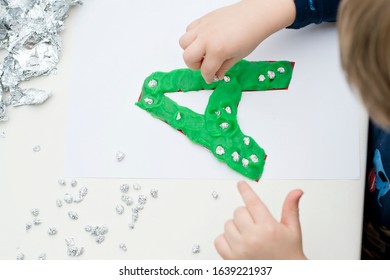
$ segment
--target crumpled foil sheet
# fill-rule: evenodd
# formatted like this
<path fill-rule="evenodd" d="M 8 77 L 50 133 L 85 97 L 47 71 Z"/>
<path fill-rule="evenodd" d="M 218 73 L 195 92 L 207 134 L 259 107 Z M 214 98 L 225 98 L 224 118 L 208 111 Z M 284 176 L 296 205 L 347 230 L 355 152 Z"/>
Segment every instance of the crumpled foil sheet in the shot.
<path fill-rule="evenodd" d="M 43 90 L 31 88 L 24 89 L 19 86 L 21 82 L 44 75 L 48 75 L 56 70 L 56 66 L 59 60 L 61 49 L 61 39 L 58 33 L 64 28 L 64 21 L 67 17 L 67 13 L 70 7 L 78 4 L 82 4 L 82 0 L 0 0 L 0 54 L 7 53 L 4 59 L 0 66 L 0 121 L 7 121 L 6 106 L 15 106 L 39 104 L 43 103 L 51 94 Z"/>

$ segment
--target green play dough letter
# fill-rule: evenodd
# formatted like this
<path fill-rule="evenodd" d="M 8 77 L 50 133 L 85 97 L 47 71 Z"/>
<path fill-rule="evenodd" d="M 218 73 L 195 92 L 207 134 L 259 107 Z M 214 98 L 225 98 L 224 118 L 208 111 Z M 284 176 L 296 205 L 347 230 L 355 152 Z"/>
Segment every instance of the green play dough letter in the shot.
<path fill-rule="evenodd" d="M 181 131 L 192 141 L 205 147 L 211 151 L 217 159 L 224 162 L 233 169 L 252 180 L 257 180 L 261 177 L 264 167 L 266 155 L 263 149 L 249 136 L 242 133 L 237 120 L 237 109 L 243 91 L 261 91 L 273 89 L 286 89 L 290 83 L 294 64 L 288 61 L 266 62 L 250 62 L 243 60 L 232 67 L 227 73 L 223 80 L 207 84 L 202 77 L 199 70 L 180 69 L 169 72 L 156 72 L 147 77 L 144 82 L 140 98 L 136 105 L 175 128 Z M 214 90 L 203 115 L 195 112 L 186 107 L 181 106 L 166 96 L 165 93 L 181 91 L 185 91 Z"/>

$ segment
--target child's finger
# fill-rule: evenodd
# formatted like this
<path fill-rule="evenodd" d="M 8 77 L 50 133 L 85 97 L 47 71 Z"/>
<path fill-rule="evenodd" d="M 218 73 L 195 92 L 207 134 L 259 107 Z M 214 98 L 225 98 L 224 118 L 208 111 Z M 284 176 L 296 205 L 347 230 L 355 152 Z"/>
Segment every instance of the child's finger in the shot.
<path fill-rule="evenodd" d="M 224 231 L 225 237 L 229 243 L 229 244 L 233 244 L 237 243 L 240 238 L 241 235 L 238 229 L 233 220 L 229 220 L 225 223 L 224 227 Z"/>
<path fill-rule="evenodd" d="M 234 219 L 234 222 L 238 229 L 240 233 L 244 232 L 254 225 L 254 221 L 251 215 L 246 207 L 240 207 L 235 210 L 233 215 Z"/>
<path fill-rule="evenodd" d="M 225 60 L 219 69 L 216 73 L 216 75 L 219 79 L 223 79 L 225 75 L 225 74 L 237 61 L 237 59 L 234 59 L 233 58 Z"/>
<path fill-rule="evenodd" d="M 224 259 L 232 259 L 232 252 L 231 248 L 224 235 L 222 234 L 216 238 L 214 242 L 214 245 L 219 255 Z"/>
<path fill-rule="evenodd" d="M 293 229 L 300 230 L 299 211 L 299 201 L 303 194 L 302 190 L 297 189 L 292 191 L 287 195 L 287 196 L 283 205 L 281 223 L 286 225 L 292 227 Z"/>
<path fill-rule="evenodd" d="M 183 34 L 179 40 L 179 44 L 184 51 L 190 44 L 194 42 L 197 36 L 195 32 L 186 32 L 184 35 Z"/>
<path fill-rule="evenodd" d="M 191 45 L 186 48 L 183 54 L 183 58 L 188 67 L 192 69 L 200 69 L 205 54 L 205 50 L 203 45 L 201 45 L 196 39 Z"/>
<path fill-rule="evenodd" d="M 186 30 L 187 32 L 191 30 L 199 24 L 201 19 L 200 18 L 196 20 L 195 20 L 189 24 L 186 28 Z"/>
<path fill-rule="evenodd" d="M 248 210 L 252 217 L 256 224 L 257 223 L 261 223 L 265 221 L 266 220 L 273 219 L 271 214 L 266 206 L 257 195 L 249 185 L 245 182 L 242 181 L 238 183 L 238 188 L 241 195 Z"/>
<path fill-rule="evenodd" d="M 202 62 L 201 67 L 201 72 L 203 77 L 208 84 L 212 83 L 216 73 L 221 66 L 223 62 L 221 59 L 216 56 L 212 55 L 208 55 L 206 54 Z"/>

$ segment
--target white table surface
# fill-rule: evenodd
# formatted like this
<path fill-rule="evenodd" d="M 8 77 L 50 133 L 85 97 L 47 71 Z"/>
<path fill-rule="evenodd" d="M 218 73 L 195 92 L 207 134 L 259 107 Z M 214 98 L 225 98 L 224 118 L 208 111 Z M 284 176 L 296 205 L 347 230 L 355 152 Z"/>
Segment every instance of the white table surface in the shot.
<path fill-rule="evenodd" d="M 76 259 L 220 259 L 213 245 L 215 237 L 222 232 L 225 221 L 231 218 L 235 208 L 243 204 L 232 180 L 172 180 L 77 178 L 64 178 L 68 186 L 60 186 L 57 181 L 63 178 L 70 75 L 72 35 L 72 10 L 70 18 L 66 22 L 66 29 L 61 34 L 64 44 L 57 75 L 35 79 L 22 85 L 51 90 L 54 94 L 44 105 L 9 108 L 8 113 L 11 120 L 0 124 L 0 133 L 5 131 L 5 138 L 0 138 L 0 188 L 2 192 L 0 208 L 0 259 L 15 259 L 17 254 L 22 252 L 26 259 L 37 259 L 40 254 L 45 253 L 48 259 L 73 259 L 67 255 L 66 238 L 75 238 L 76 245 L 84 247 L 85 253 Z M 310 259 L 359 259 L 360 252 L 367 136 L 367 116 L 361 109 L 360 122 L 360 159 L 361 172 L 360 180 L 264 180 L 251 184 L 276 217 L 280 217 L 282 203 L 287 193 L 294 188 L 300 188 L 305 192 L 300 205 L 304 250 Z M 120 203 L 121 192 L 118 187 L 124 183 L 131 184 L 138 183 L 143 187 L 140 191 L 129 190 L 129 195 L 136 199 L 139 194 L 148 195 L 148 201 L 137 222 L 134 231 L 128 228 L 131 219 L 130 208 L 126 208 L 125 213 L 120 216 L 115 212 L 116 205 Z M 56 205 L 56 199 L 63 199 L 65 193 L 76 193 L 80 186 L 86 186 L 89 192 L 82 204 L 64 204 L 60 209 Z M 83 228 L 88 225 L 106 225 L 110 229 L 103 244 L 98 244 Z M 29 211 L 33 208 L 39 208 L 42 224 L 25 231 L 25 224 L 34 218 Z M 80 215 L 77 221 L 70 220 L 67 215 L 69 210 L 74 210 Z M 49 236 L 46 229 L 54 225 L 59 230 L 57 235 Z M 156 200 L 150 197 L 149 192 L 151 188 L 159 189 L 159 196 Z M 194 243 L 200 244 L 201 250 L 200 254 L 193 254 L 191 250 Z M 76 179 L 79 183 L 75 189 L 70 186 L 70 179 Z M 117 245 L 122 242 L 127 245 L 127 252 L 120 250 Z M 41 152 L 33 152 L 34 145 L 41 145 Z M 214 190 L 220 194 L 216 201 L 211 194 Z"/>

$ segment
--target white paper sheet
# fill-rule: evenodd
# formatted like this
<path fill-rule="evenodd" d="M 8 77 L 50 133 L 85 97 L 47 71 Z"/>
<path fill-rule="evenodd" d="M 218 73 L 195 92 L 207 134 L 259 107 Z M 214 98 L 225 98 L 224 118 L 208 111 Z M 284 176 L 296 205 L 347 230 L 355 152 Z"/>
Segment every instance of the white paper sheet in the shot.
<path fill-rule="evenodd" d="M 192 143 L 182 134 L 134 105 L 139 96 L 144 79 L 154 71 L 168 71 L 185 67 L 178 41 L 189 22 L 208 12 L 236 1 L 199 0 L 145 1 L 109 0 L 85 1 L 83 6 L 75 9 L 72 19 L 76 21 L 75 38 L 72 49 L 73 54 L 65 174 L 70 177 L 102 177 L 235 179 L 243 177 L 218 160 L 206 149 Z M 335 24 L 325 24 L 321 26 L 311 26 L 301 30 L 284 30 L 272 36 L 260 45 L 247 59 L 252 60 L 288 60 L 296 62 L 289 90 L 257 92 L 244 92 L 238 111 L 238 120 L 243 132 L 253 137 L 265 150 L 268 156 L 263 179 L 359 179 L 358 105 L 345 81 L 340 66 Z M 197 110 L 204 108 L 208 98 L 206 93 L 175 93 L 172 98 L 182 104 L 191 104 Z M 115 155 L 118 150 L 125 152 L 127 157 L 121 162 L 117 162 Z"/>

